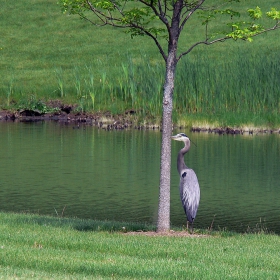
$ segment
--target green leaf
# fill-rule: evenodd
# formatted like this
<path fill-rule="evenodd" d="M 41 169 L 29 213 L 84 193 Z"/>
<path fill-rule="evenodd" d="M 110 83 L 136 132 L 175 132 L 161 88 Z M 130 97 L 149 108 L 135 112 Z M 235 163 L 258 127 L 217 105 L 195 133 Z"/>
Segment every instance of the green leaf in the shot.
<path fill-rule="evenodd" d="M 268 17 L 274 20 L 278 20 L 279 22 L 280 18 L 280 11 L 278 11 L 274 8 L 271 8 L 271 11 L 270 11 L 266 13 L 267 17 Z"/>
<path fill-rule="evenodd" d="M 262 16 L 262 12 L 261 10 L 257 5 L 256 9 L 248 9 L 247 11 L 250 17 L 255 20 L 258 19 L 260 19 Z"/>

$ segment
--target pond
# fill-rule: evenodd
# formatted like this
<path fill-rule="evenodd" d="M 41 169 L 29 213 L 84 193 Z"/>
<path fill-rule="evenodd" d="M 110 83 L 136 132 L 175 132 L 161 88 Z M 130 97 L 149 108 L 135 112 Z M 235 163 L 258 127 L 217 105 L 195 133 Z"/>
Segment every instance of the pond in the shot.
<path fill-rule="evenodd" d="M 0 172 L 0 211 L 10 211 L 95 219 L 156 223 L 157 214 L 160 159 L 161 132 L 147 130 L 107 131 L 88 126 L 62 125 L 54 122 L 16 123 L 0 122 L 0 147 L 1 151 Z M 223 135 L 185 132 L 197 146 L 193 145 L 185 158 L 186 164 L 195 170 L 201 187 L 201 200 L 195 224 L 199 228 L 209 228 L 213 222 L 213 229 L 227 229 L 241 232 L 252 231 L 261 227 L 280 234 L 280 186 L 279 158 L 280 154 L 280 134 L 238 135 Z M 183 142 L 172 141 L 171 207 L 171 225 L 182 226 L 186 221 L 178 191 L 179 178 L 176 168 L 177 152 L 182 148 Z"/>

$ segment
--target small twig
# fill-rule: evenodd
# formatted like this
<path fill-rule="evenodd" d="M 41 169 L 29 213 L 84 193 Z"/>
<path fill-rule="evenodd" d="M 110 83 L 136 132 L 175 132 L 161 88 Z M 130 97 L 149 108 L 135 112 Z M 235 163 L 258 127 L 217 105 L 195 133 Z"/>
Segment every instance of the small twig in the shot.
<path fill-rule="evenodd" d="M 210 226 L 209 231 L 212 231 L 213 226 L 216 214 L 215 214 L 212 221 Z"/>
<path fill-rule="evenodd" d="M 55 207 L 54 206 L 55 213 L 56 211 L 57 216 L 59 216 L 57 211 Z"/>
<path fill-rule="evenodd" d="M 59 215 L 55 207 L 54 208 L 55 211 L 57 216 L 62 218 L 64 214 L 65 210 L 67 206 L 68 205 L 65 205 L 61 213 L 61 215 Z"/>
<path fill-rule="evenodd" d="M 62 212 L 61 217 L 63 217 L 65 209 L 66 209 L 67 205 L 65 205 Z"/>

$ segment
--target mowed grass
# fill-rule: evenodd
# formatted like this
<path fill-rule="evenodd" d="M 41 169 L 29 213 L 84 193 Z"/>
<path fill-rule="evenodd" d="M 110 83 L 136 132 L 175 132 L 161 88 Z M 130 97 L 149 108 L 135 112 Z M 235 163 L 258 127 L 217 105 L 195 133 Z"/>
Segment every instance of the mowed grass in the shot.
<path fill-rule="evenodd" d="M 204 237 L 178 237 L 131 235 L 123 233 L 123 231 L 138 230 L 152 230 L 152 226 L 122 223 L 105 222 L 21 214 L 0 213 L 0 279 L 139 279 L 279 279 L 280 271 L 280 257 L 279 253 L 280 239 L 278 235 L 254 234 L 233 234 L 222 232 Z"/>
<path fill-rule="evenodd" d="M 4 1 L 1 6 L 0 69 L 0 109 L 37 108 L 49 100 L 60 99 L 65 103 L 77 104 L 76 111 L 99 112 L 109 111 L 113 114 L 120 114 L 131 108 L 135 109 L 141 119 L 159 120 L 161 113 L 162 96 L 164 79 L 164 63 L 155 45 L 149 38 L 139 37 L 132 39 L 123 30 L 106 27 L 98 28 L 76 16 L 63 15 L 55 0 L 22 0 L 15 3 Z M 179 63 L 174 94 L 174 122 L 189 126 L 200 123 L 214 123 L 220 126 L 243 126 L 249 123 L 256 126 L 278 128 L 280 124 L 279 110 L 280 106 L 280 84 L 279 80 L 280 64 L 280 51 L 279 30 L 254 38 L 254 43 L 228 41 L 210 46 L 201 46 L 195 49 Z M 179 51 L 184 50 L 196 42 L 204 39 L 205 31 L 198 17 L 193 17 L 185 28 L 185 32 L 179 43 Z M 247 9 L 259 5 L 264 11 L 274 7 L 279 8 L 279 1 L 244 0 L 234 6 L 245 15 Z M 213 32 L 218 29 L 222 19 L 211 26 Z"/>

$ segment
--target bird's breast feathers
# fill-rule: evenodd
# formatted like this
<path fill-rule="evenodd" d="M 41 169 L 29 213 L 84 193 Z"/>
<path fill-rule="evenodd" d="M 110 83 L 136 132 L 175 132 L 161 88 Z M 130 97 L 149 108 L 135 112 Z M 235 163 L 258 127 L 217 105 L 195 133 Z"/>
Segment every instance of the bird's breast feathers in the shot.
<path fill-rule="evenodd" d="M 183 189 L 196 188 L 194 189 L 199 188 L 199 185 L 197 177 L 195 173 L 192 169 L 185 169 L 181 171 L 180 184 L 183 188 Z"/>
<path fill-rule="evenodd" d="M 184 179 L 188 177 L 196 177 L 197 179 L 195 172 L 191 169 L 184 169 L 182 170 L 180 176 L 181 174 L 181 179 Z"/>

